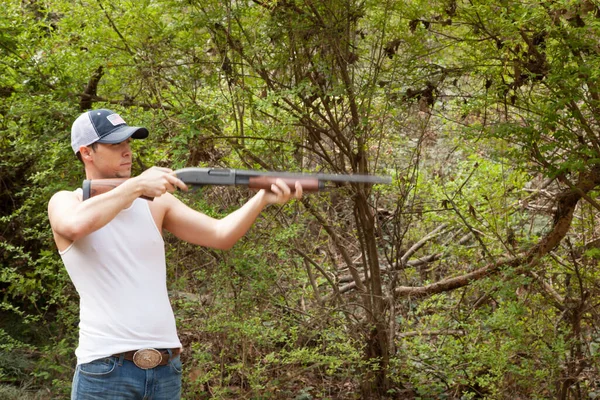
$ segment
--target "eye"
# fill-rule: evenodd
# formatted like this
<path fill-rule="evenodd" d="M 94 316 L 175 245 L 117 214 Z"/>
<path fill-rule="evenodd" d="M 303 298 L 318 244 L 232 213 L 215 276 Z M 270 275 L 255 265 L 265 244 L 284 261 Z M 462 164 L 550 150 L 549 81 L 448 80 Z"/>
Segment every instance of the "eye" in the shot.
<path fill-rule="evenodd" d="M 125 141 L 117 143 L 113 143 L 110 145 L 115 147 L 118 146 L 122 146 L 127 144 L 130 143 L 131 139 L 129 138 L 125 140 Z"/>

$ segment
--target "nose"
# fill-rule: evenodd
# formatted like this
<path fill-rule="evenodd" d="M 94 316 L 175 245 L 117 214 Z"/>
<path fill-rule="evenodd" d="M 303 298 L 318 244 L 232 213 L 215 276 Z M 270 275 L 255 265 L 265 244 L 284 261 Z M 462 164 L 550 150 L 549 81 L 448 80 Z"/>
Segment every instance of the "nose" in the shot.
<path fill-rule="evenodd" d="M 130 141 L 129 139 L 123 142 L 123 148 L 122 153 L 123 151 L 123 156 L 127 156 L 130 155 L 131 151 Z"/>

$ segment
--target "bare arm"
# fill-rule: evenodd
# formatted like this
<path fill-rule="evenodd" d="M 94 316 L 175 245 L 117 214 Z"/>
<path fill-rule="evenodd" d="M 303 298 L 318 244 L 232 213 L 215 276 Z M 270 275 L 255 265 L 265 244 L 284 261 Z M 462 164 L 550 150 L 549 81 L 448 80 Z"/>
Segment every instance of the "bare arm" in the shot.
<path fill-rule="evenodd" d="M 135 199 L 142 195 L 157 197 L 165 193 L 174 191 L 176 186 L 186 190 L 186 185 L 174 176 L 171 170 L 160 168 L 152 168 L 139 176 L 128 180 L 116 189 L 83 202 L 80 195 L 73 192 L 62 191 L 55 194 L 51 199 L 48 206 L 48 213 L 51 226 L 59 249 L 64 249 L 72 242 L 101 228 L 109 222 L 122 210 L 130 206 Z"/>
<path fill-rule="evenodd" d="M 226 250 L 230 248 L 247 232 L 266 205 L 276 203 L 282 204 L 293 198 L 300 198 L 302 194 L 302 186 L 297 182 L 295 192 L 291 193 L 290 189 L 285 182 L 279 180 L 272 187 L 270 192 L 261 190 L 240 208 L 221 219 L 215 219 L 191 209 L 182 203 L 173 196 L 165 197 L 161 200 L 169 202 L 163 224 L 164 228 L 179 238 L 191 243 L 213 248 Z"/>

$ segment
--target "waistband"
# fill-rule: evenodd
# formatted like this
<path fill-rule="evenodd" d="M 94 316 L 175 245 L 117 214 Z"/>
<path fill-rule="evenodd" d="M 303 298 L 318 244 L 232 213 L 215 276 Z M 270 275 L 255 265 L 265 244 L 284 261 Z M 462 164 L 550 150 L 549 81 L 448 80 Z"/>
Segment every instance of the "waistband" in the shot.
<path fill-rule="evenodd" d="M 175 357 L 181 353 L 181 348 L 165 349 L 146 348 L 144 349 L 134 350 L 112 355 L 115 357 L 122 357 L 126 360 L 133 361 L 139 368 L 146 369 L 150 369 L 159 366 L 167 365 L 172 358 Z"/>

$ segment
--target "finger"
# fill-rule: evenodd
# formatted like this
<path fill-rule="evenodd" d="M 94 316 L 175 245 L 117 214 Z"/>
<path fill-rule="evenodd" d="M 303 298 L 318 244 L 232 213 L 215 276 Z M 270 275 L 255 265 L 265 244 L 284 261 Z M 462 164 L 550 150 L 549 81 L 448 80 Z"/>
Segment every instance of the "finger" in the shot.
<path fill-rule="evenodd" d="M 302 198 L 303 192 L 302 184 L 298 181 L 296 181 L 295 184 L 295 191 L 294 196 L 297 200 L 298 199 Z"/>
<path fill-rule="evenodd" d="M 174 188 L 173 189 L 176 187 L 184 191 L 188 191 L 188 187 L 183 181 L 176 177 L 175 172 L 172 172 L 172 174 L 167 175 L 167 179 L 172 186 L 173 184 Z"/>
<path fill-rule="evenodd" d="M 279 197 L 282 195 L 282 191 L 276 183 L 272 183 L 274 184 L 271 184 L 270 191 L 278 197 Z"/>
<path fill-rule="evenodd" d="M 291 190 L 287 183 L 281 179 L 277 179 L 276 182 L 277 186 L 280 188 L 285 199 L 289 199 L 291 192 Z"/>

